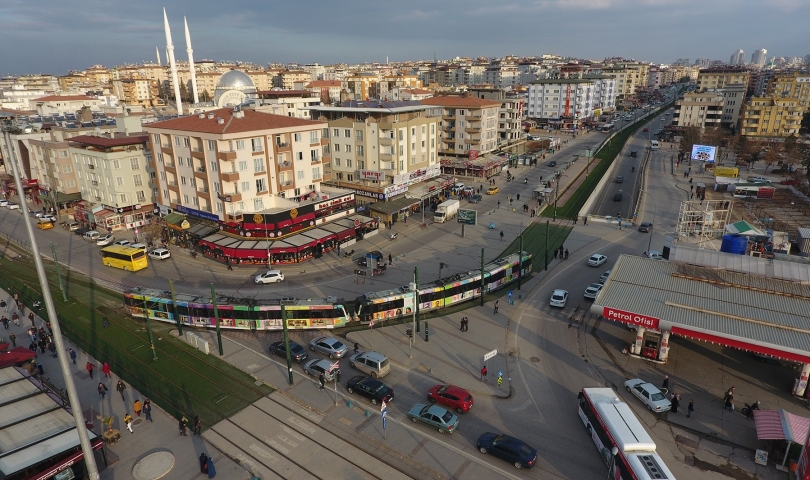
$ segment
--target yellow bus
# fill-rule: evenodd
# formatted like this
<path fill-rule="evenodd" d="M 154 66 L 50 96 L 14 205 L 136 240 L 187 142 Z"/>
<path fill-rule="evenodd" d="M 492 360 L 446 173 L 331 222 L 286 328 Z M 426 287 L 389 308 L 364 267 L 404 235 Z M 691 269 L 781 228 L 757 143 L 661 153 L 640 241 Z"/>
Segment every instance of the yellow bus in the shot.
<path fill-rule="evenodd" d="M 147 267 L 148 263 L 145 251 L 139 248 L 134 248 L 115 245 L 106 247 L 101 249 L 101 254 L 104 265 L 123 269 L 129 271 L 137 271 Z"/>

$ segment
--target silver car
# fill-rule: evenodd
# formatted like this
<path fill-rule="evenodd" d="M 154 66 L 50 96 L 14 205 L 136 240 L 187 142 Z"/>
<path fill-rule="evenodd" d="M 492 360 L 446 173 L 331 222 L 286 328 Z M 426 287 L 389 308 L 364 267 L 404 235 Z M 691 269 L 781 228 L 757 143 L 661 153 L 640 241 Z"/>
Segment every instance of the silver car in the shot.
<path fill-rule="evenodd" d="M 603 287 L 603 284 L 599 283 L 591 283 L 586 289 L 584 293 L 584 297 L 590 299 L 596 299 L 598 295 Z"/>
<path fill-rule="evenodd" d="M 303 364 L 302 367 L 306 374 L 317 377 L 323 373 L 325 381 L 330 382 L 336 378 L 339 382 L 341 373 L 339 367 L 340 366 L 335 366 L 327 360 L 321 359 L 312 359 Z"/>
<path fill-rule="evenodd" d="M 657 413 L 668 411 L 671 409 L 671 403 L 661 391 L 652 384 L 637 378 L 625 381 L 625 389 L 634 395 L 642 401 L 647 407 L 650 410 Z"/>
<path fill-rule="evenodd" d="M 347 353 L 348 347 L 340 341 L 334 338 L 323 336 L 312 340 L 309 344 L 310 350 L 319 352 L 325 355 L 328 355 L 330 359 L 341 358 Z"/>

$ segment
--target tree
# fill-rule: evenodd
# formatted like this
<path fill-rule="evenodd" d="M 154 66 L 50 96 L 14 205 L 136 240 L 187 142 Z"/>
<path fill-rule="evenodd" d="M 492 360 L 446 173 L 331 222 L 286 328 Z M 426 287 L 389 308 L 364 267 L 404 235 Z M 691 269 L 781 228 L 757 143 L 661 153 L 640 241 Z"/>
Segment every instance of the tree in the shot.
<path fill-rule="evenodd" d="M 801 122 L 800 133 L 802 132 L 807 133 L 810 129 L 810 111 L 809 111 L 805 113 Z"/>
<path fill-rule="evenodd" d="M 783 146 L 781 142 L 771 142 L 768 146 L 763 155 L 762 154 L 762 159 L 766 165 L 765 169 L 765 173 L 767 173 L 769 167 L 771 167 L 780 161 L 780 153 L 782 153 Z"/>
<path fill-rule="evenodd" d="M 679 146 L 680 151 L 685 152 L 688 154 L 691 154 L 693 144 L 701 144 L 700 128 L 692 126 L 684 128 L 681 132 L 681 140 Z"/>
<path fill-rule="evenodd" d="M 202 90 L 204 91 L 200 94 L 200 101 L 203 102 L 207 102 L 211 101 L 212 98 L 210 93 L 206 90 Z"/>
<path fill-rule="evenodd" d="M 782 148 L 784 152 L 784 162 L 788 167 L 788 172 L 793 169 L 800 159 L 800 151 L 797 137 L 792 134 L 790 136 L 786 137 L 782 145 Z"/>

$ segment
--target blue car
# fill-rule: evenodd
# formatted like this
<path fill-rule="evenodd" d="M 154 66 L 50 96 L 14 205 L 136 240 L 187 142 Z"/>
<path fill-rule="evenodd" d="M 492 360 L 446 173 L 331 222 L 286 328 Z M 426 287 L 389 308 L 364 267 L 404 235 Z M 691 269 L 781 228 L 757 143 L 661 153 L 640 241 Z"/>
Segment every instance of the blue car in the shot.
<path fill-rule="evenodd" d="M 408 411 L 408 417 L 415 423 L 421 422 L 438 429 L 438 433 L 453 433 L 457 428 L 459 421 L 458 417 L 444 408 L 434 405 L 417 404 Z"/>
<path fill-rule="evenodd" d="M 511 463 L 517 468 L 532 468 L 536 462 L 538 451 L 524 442 L 512 436 L 488 432 L 481 435 L 476 443 L 480 453 L 489 454 L 507 461 Z"/>

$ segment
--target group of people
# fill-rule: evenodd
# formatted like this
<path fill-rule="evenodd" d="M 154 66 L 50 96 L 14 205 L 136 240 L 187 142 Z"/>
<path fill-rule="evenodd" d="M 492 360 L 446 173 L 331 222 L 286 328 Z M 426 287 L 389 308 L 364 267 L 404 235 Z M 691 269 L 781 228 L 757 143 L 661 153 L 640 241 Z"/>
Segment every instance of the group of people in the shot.
<path fill-rule="evenodd" d="M 49 324 L 49 333 L 47 333 L 42 325 L 38 330 L 34 327 L 29 328 L 28 333 L 31 343 L 28 349 L 36 355 L 37 349 L 38 347 L 41 354 L 44 354 L 46 349 L 51 352 L 53 358 L 57 357 L 56 347 Z"/>
<path fill-rule="evenodd" d="M 460 331 L 463 332 L 467 331 L 468 329 L 468 319 L 465 315 L 460 321 Z"/>
<path fill-rule="evenodd" d="M 559 248 L 554 250 L 554 257 L 556 260 L 559 256 L 559 259 L 563 260 L 567 260 L 569 256 L 569 251 L 561 245 Z"/>
<path fill-rule="evenodd" d="M 662 384 L 661 389 L 664 394 L 670 393 L 669 394 L 671 405 L 671 413 L 677 413 L 680 407 L 681 399 L 680 395 L 670 391 L 670 383 L 669 376 L 665 374 Z M 695 404 L 694 399 L 691 399 L 687 407 L 687 418 L 690 418 L 695 409 Z"/>

